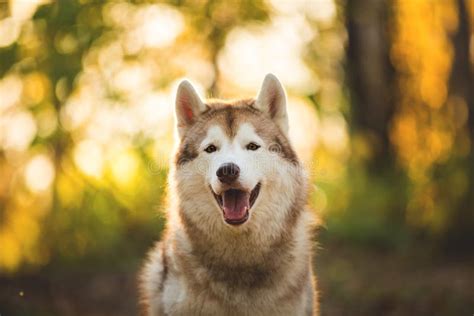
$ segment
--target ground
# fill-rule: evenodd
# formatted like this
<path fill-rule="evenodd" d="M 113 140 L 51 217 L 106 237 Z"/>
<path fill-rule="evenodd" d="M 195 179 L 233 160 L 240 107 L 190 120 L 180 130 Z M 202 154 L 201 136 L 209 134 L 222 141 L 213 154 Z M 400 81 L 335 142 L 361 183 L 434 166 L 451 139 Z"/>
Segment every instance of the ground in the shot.
<path fill-rule="evenodd" d="M 429 253 L 424 249 L 414 249 L 403 251 L 377 250 L 334 242 L 322 243 L 319 247 L 315 264 L 319 283 L 321 302 L 321 315 L 339 316 L 337 315 L 474 315 L 474 258 L 448 257 Z M 0 316 L 35 316 L 60 315 L 64 316 L 85 315 L 93 316 L 106 315 L 124 316 L 138 314 L 135 271 L 119 272 L 115 271 L 101 272 L 45 272 L 31 276 L 26 276 L 11 278 L 0 278 Z M 136 270 L 135 264 L 130 270 Z"/>

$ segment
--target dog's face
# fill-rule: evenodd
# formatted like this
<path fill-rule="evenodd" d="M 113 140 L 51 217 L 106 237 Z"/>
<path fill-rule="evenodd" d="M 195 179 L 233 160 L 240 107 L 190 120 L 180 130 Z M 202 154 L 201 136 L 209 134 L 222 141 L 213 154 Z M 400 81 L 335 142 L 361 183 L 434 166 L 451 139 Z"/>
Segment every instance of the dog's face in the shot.
<path fill-rule="evenodd" d="M 200 225 L 231 227 L 240 229 L 257 222 L 266 224 L 279 223 L 293 203 L 304 178 L 296 156 L 287 139 L 288 123 L 286 108 L 286 97 L 280 82 L 272 75 L 268 75 L 256 100 L 242 100 L 228 103 L 222 102 L 202 102 L 189 82 L 183 81 L 179 86 L 176 99 L 176 112 L 178 133 L 180 143 L 175 162 L 175 176 L 181 211 L 185 212 L 186 216 Z"/>

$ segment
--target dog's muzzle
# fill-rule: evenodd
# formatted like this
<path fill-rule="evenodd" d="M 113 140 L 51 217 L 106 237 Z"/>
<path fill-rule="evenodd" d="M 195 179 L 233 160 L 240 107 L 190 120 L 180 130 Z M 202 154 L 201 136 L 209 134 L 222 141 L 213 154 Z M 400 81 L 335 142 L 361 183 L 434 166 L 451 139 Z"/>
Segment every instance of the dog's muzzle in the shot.
<path fill-rule="evenodd" d="M 222 192 L 221 194 L 215 194 L 211 187 L 211 190 L 216 200 L 223 213 L 224 219 L 228 224 L 233 225 L 239 225 L 244 223 L 248 220 L 249 216 L 249 211 L 254 204 L 259 194 L 261 185 L 262 184 L 258 183 L 253 190 L 249 192 L 241 189 L 231 188 Z"/>

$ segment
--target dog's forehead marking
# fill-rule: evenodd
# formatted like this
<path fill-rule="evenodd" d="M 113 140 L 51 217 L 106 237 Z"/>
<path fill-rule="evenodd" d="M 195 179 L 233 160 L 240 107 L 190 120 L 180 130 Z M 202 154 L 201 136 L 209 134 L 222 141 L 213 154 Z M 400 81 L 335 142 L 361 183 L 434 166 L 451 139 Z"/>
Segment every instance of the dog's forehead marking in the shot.
<path fill-rule="evenodd" d="M 210 126 L 203 141 L 202 142 L 203 146 L 214 141 L 218 141 L 222 142 L 228 140 L 228 137 L 220 125 L 216 124 Z"/>
<path fill-rule="evenodd" d="M 239 134 L 239 138 L 240 142 L 251 141 L 260 141 L 268 146 L 273 144 L 283 158 L 293 163 L 298 163 L 297 157 L 288 140 L 269 117 L 252 106 L 254 102 L 253 100 L 238 100 L 230 102 L 209 102 L 206 104 L 208 108 L 199 118 L 198 122 L 194 126 L 189 129 L 182 141 L 175 160 L 178 165 L 191 161 L 199 155 L 200 146 L 209 145 L 212 141 L 217 143 L 214 145 L 222 145 L 227 142 L 231 142 Z M 240 135 L 251 135 L 252 138 L 241 140 Z M 207 144 L 203 141 L 207 139 Z M 221 144 L 217 144 L 221 139 Z M 242 130 L 242 126 L 246 126 Z"/>
<path fill-rule="evenodd" d="M 205 146 L 213 142 L 217 142 L 220 146 L 221 145 L 226 142 L 230 142 L 239 141 L 237 142 L 246 141 L 256 141 L 263 142 L 262 138 L 258 135 L 255 128 L 252 124 L 247 122 L 244 122 L 233 127 L 237 130 L 233 134 L 235 135 L 229 135 L 227 129 L 225 132 L 223 127 L 219 124 L 211 125 L 208 130 L 205 137 L 202 142 L 200 146 Z"/>
<path fill-rule="evenodd" d="M 211 103 L 210 110 L 207 114 L 203 116 L 203 121 L 206 122 L 207 121 L 206 125 L 208 126 L 216 124 L 219 124 L 230 140 L 236 137 L 238 129 L 243 122 L 252 122 L 261 113 L 248 105 L 243 106 L 242 104 L 235 105 L 232 103 L 219 103 L 217 104 Z"/>
<path fill-rule="evenodd" d="M 252 124 L 245 122 L 241 124 L 240 125 L 237 130 L 236 136 L 235 138 L 239 140 L 249 141 L 253 140 L 258 141 L 262 141 L 261 137 L 257 134 L 255 127 Z"/>

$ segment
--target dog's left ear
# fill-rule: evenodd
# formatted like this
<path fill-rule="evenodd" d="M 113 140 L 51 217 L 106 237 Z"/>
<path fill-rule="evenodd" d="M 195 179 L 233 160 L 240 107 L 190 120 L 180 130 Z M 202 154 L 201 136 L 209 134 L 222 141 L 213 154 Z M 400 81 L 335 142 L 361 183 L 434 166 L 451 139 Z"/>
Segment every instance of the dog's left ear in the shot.
<path fill-rule="evenodd" d="M 177 131 L 181 139 L 184 135 L 185 131 L 192 125 L 193 125 L 199 115 L 206 110 L 206 106 L 201 99 L 192 85 L 188 80 L 183 80 L 179 85 L 177 90 L 175 104 L 175 111 L 177 122 Z"/>
<path fill-rule="evenodd" d="M 269 114 L 270 116 L 280 128 L 284 134 L 288 134 L 288 117 L 286 107 L 286 96 L 285 91 L 283 87 L 280 82 L 275 75 L 271 74 L 267 74 L 264 79 L 262 86 L 258 94 L 256 101 L 256 107 L 260 110 Z"/>

